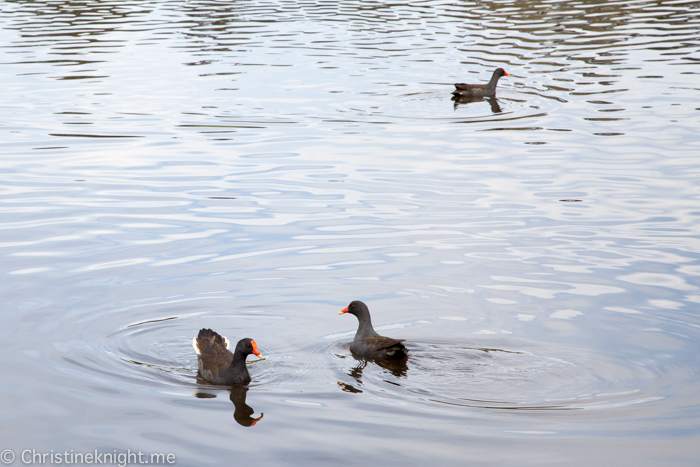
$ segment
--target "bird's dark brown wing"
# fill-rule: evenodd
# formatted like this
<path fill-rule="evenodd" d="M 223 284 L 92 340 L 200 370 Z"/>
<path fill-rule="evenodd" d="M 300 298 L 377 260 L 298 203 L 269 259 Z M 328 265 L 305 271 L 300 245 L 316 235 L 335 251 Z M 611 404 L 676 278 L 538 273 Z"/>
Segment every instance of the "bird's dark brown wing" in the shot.
<path fill-rule="evenodd" d="M 215 378 L 224 370 L 230 366 L 233 360 L 233 354 L 226 349 L 216 345 L 212 346 L 209 346 L 202 350 L 199 356 L 201 360 L 201 370 L 210 371 Z"/>
<path fill-rule="evenodd" d="M 456 90 L 463 91 L 471 91 L 473 87 L 474 86 L 469 84 L 463 83 L 455 83 L 454 85 L 456 89 Z"/>
<path fill-rule="evenodd" d="M 376 351 L 380 351 L 401 343 L 405 341 L 405 339 L 395 339 L 383 336 L 374 336 L 366 339 L 365 341 L 369 344 L 373 346 Z"/>
<path fill-rule="evenodd" d="M 198 351 L 198 358 L 202 372 L 211 372 L 212 377 L 217 377 L 223 370 L 230 366 L 233 360 L 233 355 L 228 349 L 228 344 L 225 338 L 210 329 L 201 329 L 196 340 L 196 347 Z"/>
<path fill-rule="evenodd" d="M 476 84 L 456 83 L 454 85 L 456 89 L 453 93 L 468 94 L 480 94 L 485 93 L 487 89 L 486 85 Z"/>

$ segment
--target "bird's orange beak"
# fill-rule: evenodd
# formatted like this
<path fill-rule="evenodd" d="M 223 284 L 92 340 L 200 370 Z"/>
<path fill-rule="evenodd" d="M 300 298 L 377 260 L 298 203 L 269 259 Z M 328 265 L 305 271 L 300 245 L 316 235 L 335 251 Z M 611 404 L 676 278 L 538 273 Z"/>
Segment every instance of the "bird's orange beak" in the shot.
<path fill-rule="evenodd" d="M 505 70 L 504 71 L 504 75 L 506 76 L 510 76 Z"/>
<path fill-rule="evenodd" d="M 257 356 L 262 359 L 263 358 L 258 350 L 256 342 L 253 340 L 251 340 L 251 342 L 253 349 L 253 354 Z"/>
<path fill-rule="evenodd" d="M 255 426 L 256 423 L 262 419 L 264 414 L 261 414 L 261 416 L 253 420 L 250 426 Z"/>
<path fill-rule="evenodd" d="M 343 309 L 339 314 L 343 314 L 348 312 L 348 307 L 347 307 Z"/>

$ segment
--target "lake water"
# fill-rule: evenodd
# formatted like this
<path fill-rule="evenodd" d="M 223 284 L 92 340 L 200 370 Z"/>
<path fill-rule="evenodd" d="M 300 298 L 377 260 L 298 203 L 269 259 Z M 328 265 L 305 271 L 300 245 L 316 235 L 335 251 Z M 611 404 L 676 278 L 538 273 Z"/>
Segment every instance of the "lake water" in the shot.
<path fill-rule="evenodd" d="M 243 1 L 84 1 L 4 1 L 0 6 L 0 74 L 2 82 L 0 129 L 0 366 L 0 450 L 11 449 L 15 465 L 25 465 L 30 453 L 144 452 L 174 454 L 177 465 L 411 465 L 522 465 L 691 466 L 700 456 L 700 3 L 683 1 L 420 1 L 407 3 Z M 211 327 L 232 340 L 253 337 L 266 360 L 249 359 L 253 381 L 246 390 L 209 385 L 199 379 L 191 341 L 201 327 Z M 405 368 L 355 360 L 348 349 L 358 321 L 337 313 L 353 299 L 367 302 L 379 332 L 405 340 L 411 354 Z M 506 68 L 496 99 L 462 103 L 451 100 L 452 82 L 487 82 L 496 66 Z"/>

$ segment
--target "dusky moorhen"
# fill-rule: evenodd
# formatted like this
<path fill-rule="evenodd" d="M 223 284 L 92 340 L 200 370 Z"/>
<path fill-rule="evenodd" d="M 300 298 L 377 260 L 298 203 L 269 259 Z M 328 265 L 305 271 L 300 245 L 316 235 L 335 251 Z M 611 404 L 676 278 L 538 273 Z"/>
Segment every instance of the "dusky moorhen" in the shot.
<path fill-rule="evenodd" d="M 476 84 L 454 83 L 455 89 L 452 94 L 467 97 L 479 97 L 494 96 L 496 92 L 496 87 L 499 79 L 503 76 L 511 76 L 502 68 L 497 68 L 494 72 L 490 81 L 486 84 Z"/>
<path fill-rule="evenodd" d="M 367 306 L 362 301 L 353 301 L 339 314 L 349 313 L 355 315 L 359 322 L 359 326 L 350 349 L 357 356 L 379 359 L 400 360 L 407 357 L 408 350 L 402 343 L 406 339 L 395 339 L 379 335 L 373 328 L 369 311 Z"/>
<path fill-rule="evenodd" d="M 214 384 L 227 385 L 247 385 L 251 380 L 245 361 L 248 355 L 253 354 L 261 358 L 256 342 L 249 338 L 240 339 L 233 353 L 228 350 L 229 342 L 227 338 L 220 335 L 211 329 L 203 329 L 199 331 L 198 336 L 193 339 L 193 347 L 197 354 L 199 373 L 204 379 Z"/>

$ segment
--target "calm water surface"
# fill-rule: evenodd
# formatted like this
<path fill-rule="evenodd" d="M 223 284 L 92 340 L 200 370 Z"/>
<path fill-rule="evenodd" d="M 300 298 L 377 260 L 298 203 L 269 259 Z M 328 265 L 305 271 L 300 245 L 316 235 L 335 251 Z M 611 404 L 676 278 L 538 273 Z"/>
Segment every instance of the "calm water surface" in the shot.
<path fill-rule="evenodd" d="M 175 453 L 178 465 L 611 465 L 698 465 L 700 433 L 700 3 L 684 1 L 465 2 L 97 1 L 6 1 L 0 5 L 0 135 L 0 295 L 1 313 L 0 450 L 23 451 L 133 451 Z M 250 363 L 253 382 L 247 390 L 212 386 L 199 380 L 191 340 L 200 327 L 211 327 L 234 340 L 252 336 L 267 359 Z M 403 368 L 355 360 L 348 350 L 357 320 L 337 313 L 354 298 L 368 302 L 379 332 L 406 339 L 412 354 Z M 512 75 L 500 81 L 497 100 L 451 101 L 452 82 L 485 82 L 499 65 Z"/>

